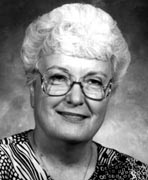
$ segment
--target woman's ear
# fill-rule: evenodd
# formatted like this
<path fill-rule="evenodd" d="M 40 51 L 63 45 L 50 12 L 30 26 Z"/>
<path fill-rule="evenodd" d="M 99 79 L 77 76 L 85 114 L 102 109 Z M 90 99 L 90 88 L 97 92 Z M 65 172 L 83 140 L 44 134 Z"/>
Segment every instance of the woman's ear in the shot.
<path fill-rule="evenodd" d="M 29 86 L 30 92 L 30 103 L 32 108 L 34 108 L 35 102 L 35 96 L 34 83 L 33 83 Z"/>

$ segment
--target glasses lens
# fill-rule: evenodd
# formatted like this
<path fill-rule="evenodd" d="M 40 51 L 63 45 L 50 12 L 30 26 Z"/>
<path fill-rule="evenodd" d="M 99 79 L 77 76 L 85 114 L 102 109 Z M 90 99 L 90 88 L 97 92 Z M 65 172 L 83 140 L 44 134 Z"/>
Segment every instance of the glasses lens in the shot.
<path fill-rule="evenodd" d="M 91 76 L 86 78 L 85 77 L 83 84 L 83 90 L 86 96 L 92 99 L 96 99 L 97 100 L 102 99 L 104 95 L 104 91 L 102 81 L 96 77 Z"/>
<path fill-rule="evenodd" d="M 84 92 L 86 96 L 92 99 L 97 99 L 95 100 L 99 99 L 98 100 L 103 98 L 104 96 L 104 92 L 103 87 L 97 88 L 99 89 L 94 89 L 90 87 L 89 86 L 89 90 L 88 88 L 84 88 Z"/>
<path fill-rule="evenodd" d="M 51 74 L 45 75 L 44 80 L 45 78 L 44 84 L 44 88 L 47 94 L 55 96 L 54 95 L 56 96 L 64 94 L 68 91 L 69 87 L 69 85 L 68 85 L 70 80 L 69 79 L 66 75 L 58 73 L 54 74 Z"/>

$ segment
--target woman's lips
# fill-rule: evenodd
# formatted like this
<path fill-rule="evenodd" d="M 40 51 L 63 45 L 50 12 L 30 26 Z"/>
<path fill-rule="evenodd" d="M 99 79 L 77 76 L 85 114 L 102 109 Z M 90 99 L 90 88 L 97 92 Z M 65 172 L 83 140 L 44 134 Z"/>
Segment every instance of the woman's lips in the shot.
<path fill-rule="evenodd" d="M 64 119 L 65 120 L 72 122 L 80 122 L 87 118 L 88 116 L 82 114 L 74 113 L 70 112 L 58 111 L 58 115 L 59 113 Z"/>

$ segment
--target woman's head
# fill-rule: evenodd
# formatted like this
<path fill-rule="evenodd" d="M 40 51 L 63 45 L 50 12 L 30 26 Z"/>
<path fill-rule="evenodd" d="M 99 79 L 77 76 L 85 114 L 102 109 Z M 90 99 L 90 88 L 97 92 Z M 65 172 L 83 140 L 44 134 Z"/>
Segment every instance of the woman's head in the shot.
<path fill-rule="evenodd" d="M 48 137 L 52 137 L 72 141 L 87 141 L 91 139 L 101 126 L 104 120 L 112 88 L 112 82 L 117 84 L 121 77 L 124 75 L 130 61 L 130 57 L 126 43 L 119 30 L 115 22 L 109 15 L 102 10 L 86 4 L 69 4 L 58 8 L 42 16 L 35 21 L 28 27 L 22 47 L 22 56 L 25 68 L 29 78 L 31 103 L 34 110 L 36 124 L 36 128 L 39 134 L 48 134 Z"/>
<path fill-rule="evenodd" d="M 74 4 L 70 4 L 64 5 L 40 17 L 35 21 L 31 23 L 26 32 L 26 36 L 23 43 L 22 48 L 22 57 L 25 69 L 27 73 L 31 73 L 38 69 L 38 65 L 39 61 L 42 61 L 42 57 L 53 54 L 64 54 L 69 56 L 90 59 L 94 59 L 106 61 L 111 61 L 113 70 L 113 81 L 116 85 L 125 74 L 130 61 L 130 54 L 126 43 L 115 21 L 111 17 L 111 16 L 99 8 L 95 8 L 94 6 L 86 4 L 80 4 L 76 3 Z"/>

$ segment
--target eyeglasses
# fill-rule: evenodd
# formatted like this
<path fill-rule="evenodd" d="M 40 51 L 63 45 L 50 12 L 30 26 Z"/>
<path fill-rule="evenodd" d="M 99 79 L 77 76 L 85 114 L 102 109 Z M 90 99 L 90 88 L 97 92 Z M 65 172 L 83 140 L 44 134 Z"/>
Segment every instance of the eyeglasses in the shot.
<path fill-rule="evenodd" d="M 88 76 L 81 78 L 81 80 L 79 82 L 73 81 L 70 74 L 69 73 L 61 72 L 57 72 L 47 71 L 47 72 L 43 74 L 43 75 L 39 72 L 41 76 L 41 85 L 43 92 L 49 96 L 63 96 L 70 92 L 72 88 L 75 84 L 78 84 L 81 88 L 83 94 L 88 98 L 96 101 L 100 101 L 107 97 L 111 92 L 112 88 L 112 79 L 110 79 L 110 80 L 106 86 L 103 85 L 102 81 L 94 76 Z"/>

